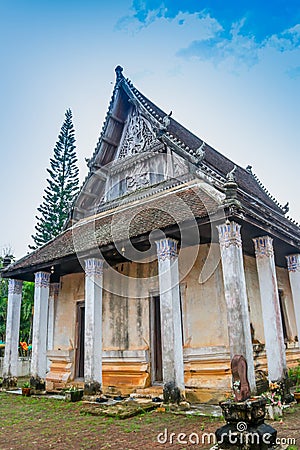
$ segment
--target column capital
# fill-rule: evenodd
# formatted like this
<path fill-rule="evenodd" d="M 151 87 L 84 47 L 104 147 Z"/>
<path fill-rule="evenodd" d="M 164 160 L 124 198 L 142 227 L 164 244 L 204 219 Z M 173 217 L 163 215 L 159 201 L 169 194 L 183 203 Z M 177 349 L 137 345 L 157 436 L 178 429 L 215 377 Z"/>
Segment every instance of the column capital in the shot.
<path fill-rule="evenodd" d="M 274 256 L 273 244 L 273 240 L 271 237 L 267 236 L 262 236 L 264 237 L 258 237 L 253 239 L 254 244 L 255 248 L 255 254 L 257 258 L 270 257 Z"/>
<path fill-rule="evenodd" d="M 35 288 L 39 287 L 48 288 L 50 283 L 50 273 L 48 272 L 44 272 L 40 271 L 42 272 L 36 272 L 35 275 Z"/>
<path fill-rule="evenodd" d="M 164 238 L 166 239 L 161 239 L 157 241 L 155 241 L 157 248 L 157 256 L 159 261 L 172 260 L 176 258 L 177 258 L 178 254 L 177 253 L 177 249 L 178 241 L 174 239 L 170 238 Z"/>
<path fill-rule="evenodd" d="M 97 276 L 99 277 L 103 275 L 103 260 L 98 258 L 89 258 L 84 261 L 85 263 L 85 275 L 88 277 Z"/>
<path fill-rule="evenodd" d="M 286 256 L 288 271 L 291 272 L 300 272 L 300 254 L 292 254 L 294 255 L 290 255 Z"/>
<path fill-rule="evenodd" d="M 9 279 L 8 292 L 11 295 L 18 294 L 16 295 L 21 295 L 22 293 L 22 287 L 23 281 L 19 280 L 11 279 Z"/>
<path fill-rule="evenodd" d="M 227 248 L 231 246 L 236 246 L 234 247 L 242 248 L 242 243 L 240 231 L 241 226 L 232 220 L 231 222 L 227 222 L 221 225 L 217 226 L 218 231 L 219 235 L 219 240 L 221 249 Z"/>

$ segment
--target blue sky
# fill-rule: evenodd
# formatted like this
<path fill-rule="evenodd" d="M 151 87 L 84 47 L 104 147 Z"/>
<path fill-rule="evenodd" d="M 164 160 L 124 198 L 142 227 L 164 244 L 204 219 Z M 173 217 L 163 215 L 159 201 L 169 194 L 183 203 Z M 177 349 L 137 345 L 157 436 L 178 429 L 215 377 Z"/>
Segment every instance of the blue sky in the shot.
<path fill-rule="evenodd" d="M 73 112 L 81 179 L 87 174 L 85 159 L 91 156 L 97 142 L 110 98 L 114 80 L 114 68 L 119 64 L 124 67 L 124 72 L 144 94 L 167 111 L 172 110 L 175 118 L 204 140 L 242 166 L 252 165 L 254 171 L 274 196 L 282 203 L 290 202 L 290 215 L 300 222 L 299 190 L 300 94 L 300 4 L 298 0 L 276 0 L 264 2 L 256 0 L 227 1 L 155 0 L 147 1 L 117 0 L 113 2 L 87 1 L 14 1 L 0 0 L 1 73 L 0 80 L 1 110 L 0 114 L 1 170 L 0 182 L 1 198 L 0 247 L 11 246 L 18 258 L 26 253 L 34 230 L 36 210 L 41 202 L 47 175 L 46 170 L 67 108 L 71 108 Z"/>

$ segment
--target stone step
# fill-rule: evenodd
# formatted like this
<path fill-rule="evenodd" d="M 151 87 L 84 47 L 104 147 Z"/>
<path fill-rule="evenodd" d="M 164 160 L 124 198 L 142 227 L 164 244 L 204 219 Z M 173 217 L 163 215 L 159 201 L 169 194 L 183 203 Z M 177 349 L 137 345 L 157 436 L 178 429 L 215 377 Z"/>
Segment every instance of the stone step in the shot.
<path fill-rule="evenodd" d="M 143 398 L 162 397 L 163 395 L 163 387 L 161 386 L 150 386 L 152 387 L 136 389 L 134 393 L 133 392 L 133 396 L 138 396 L 139 398 Z"/>

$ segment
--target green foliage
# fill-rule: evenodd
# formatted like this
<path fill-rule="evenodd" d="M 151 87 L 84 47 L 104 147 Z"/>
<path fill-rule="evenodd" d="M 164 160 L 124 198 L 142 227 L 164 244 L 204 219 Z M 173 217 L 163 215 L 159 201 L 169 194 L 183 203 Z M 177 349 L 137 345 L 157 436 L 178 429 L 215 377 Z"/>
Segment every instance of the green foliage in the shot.
<path fill-rule="evenodd" d="M 77 386 L 73 385 L 69 386 L 65 391 L 66 392 L 77 392 L 79 390 Z"/>
<path fill-rule="evenodd" d="M 50 176 L 47 180 L 48 185 L 44 192 L 43 201 L 38 210 L 41 215 L 37 217 L 36 234 L 32 237 L 36 246 L 28 246 L 33 250 L 44 244 L 56 236 L 61 232 L 66 221 L 75 196 L 77 195 L 79 188 L 78 168 L 76 164 L 77 160 L 75 149 L 75 132 L 72 121 L 72 113 L 69 108 L 65 114 L 65 119 L 60 132 L 54 151 L 54 156 L 50 160 L 50 169 L 47 170 Z"/>
<path fill-rule="evenodd" d="M 298 361 L 298 365 L 295 367 L 290 368 L 288 372 L 288 377 L 290 381 L 291 384 L 296 386 L 298 390 L 299 387 L 300 389 L 300 361 Z"/>
<path fill-rule="evenodd" d="M 34 282 L 23 282 L 22 293 L 21 315 L 20 320 L 20 333 L 19 340 L 27 342 L 27 343 L 31 342 L 32 326 L 32 319 L 34 299 Z"/>

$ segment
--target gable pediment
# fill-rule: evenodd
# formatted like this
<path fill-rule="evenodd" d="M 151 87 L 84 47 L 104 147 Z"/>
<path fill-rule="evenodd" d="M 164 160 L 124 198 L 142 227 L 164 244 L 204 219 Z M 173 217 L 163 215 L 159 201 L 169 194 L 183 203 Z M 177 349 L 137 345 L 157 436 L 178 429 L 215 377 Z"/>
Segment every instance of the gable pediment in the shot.
<path fill-rule="evenodd" d="M 142 190 L 147 191 L 155 185 L 173 180 L 177 183 L 190 177 L 200 178 L 211 185 L 222 191 L 226 179 L 226 175 L 231 171 L 234 164 L 229 160 L 186 129 L 163 111 L 136 89 L 130 81 L 124 78 L 121 67 L 116 67 L 117 78 L 108 111 L 96 149 L 89 163 L 90 172 L 78 197 L 74 206 L 75 220 L 91 215 L 104 205 Z M 246 170 L 238 167 L 237 174 L 237 182 L 241 192 L 251 192 L 270 207 L 281 213 L 281 209 L 259 184 L 253 175 Z"/>
<path fill-rule="evenodd" d="M 150 122 L 138 109 L 139 108 L 134 107 L 131 114 L 128 118 L 128 125 L 125 127 L 123 135 L 120 142 L 118 154 L 118 158 L 121 159 L 132 156 L 136 154 L 144 152 L 148 150 L 152 147 L 160 144 L 160 142 L 157 138 L 156 133 L 154 128 Z"/>

